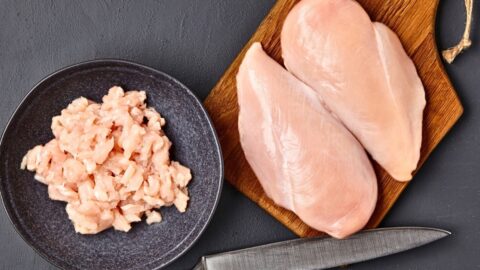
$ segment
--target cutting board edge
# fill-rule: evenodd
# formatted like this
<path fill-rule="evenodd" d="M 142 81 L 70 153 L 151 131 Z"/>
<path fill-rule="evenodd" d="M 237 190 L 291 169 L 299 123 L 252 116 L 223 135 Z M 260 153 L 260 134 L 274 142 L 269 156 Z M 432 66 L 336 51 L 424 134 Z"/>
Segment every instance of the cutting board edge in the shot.
<path fill-rule="evenodd" d="M 378 219 L 374 222 L 370 223 L 370 222 L 366 225 L 365 229 L 368 228 L 375 228 L 379 226 L 384 219 L 390 212 L 391 208 L 395 205 L 396 202 L 400 197 L 412 181 L 416 181 L 414 176 L 411 181 L 407 182 L 404 186 L 402 186 L 401 190 L 396 197 L 390 200 L 388 205 L 386 209 L 386 211 L 384 211 L 382 215 L 378 216 Z M 460 107 L 460 109 L 456 115 L 451 126 L 447 128 L 446 133 L 442 136 L 444 137 L 451 131 L 463 114 L 463 105 L 462 107 L 460 100 L 458 103 Z M 438 144 L 425 156 L 425 161 L 420 164 L 418 170 L 420 170 L 424 163 L 425 163 L 435 150 L 442 142 L 442 140 L 440 140 Z M 301 235 L 296 234 L 300 237 Z M 416 170 L 415 174 L 418 172 Z"/>

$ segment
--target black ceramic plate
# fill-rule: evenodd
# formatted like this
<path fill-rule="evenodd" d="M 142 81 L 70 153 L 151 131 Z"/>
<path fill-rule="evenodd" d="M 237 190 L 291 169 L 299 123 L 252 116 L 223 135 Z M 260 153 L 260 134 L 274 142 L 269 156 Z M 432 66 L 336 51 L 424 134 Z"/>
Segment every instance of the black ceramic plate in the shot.
<path fill-rule="evenodd" d="M 119 60 L 97 60 L 75 65 L 61 70 L 49 76 L 33 88 L 17 109 L 4 132 L 0 145 L 0 189 L 6 210 L 14 226 L 23 239 L 45 258 L 57 266 L 66 269 L 158 269 L 173 261 L 190 248 L 204 230 L 212 215 L 219 199 L 223 178 L 223 163 L 217 137 L 207 114 L 200 102 L 185 86 L 166 74 L 144 66 Z M 83 96 L 95 101 L 100 101 L 112 85 L 119 85 L 128 90 L 145 90 L 147 94 L 147 104 L 157 109 L 167 122 L 165 133 L 173 141 L 172 157 L 191 168 L 193 179 L 189 186 L 191 198 L 187 211 L 181 215 L 174 207 L 162 208 L 163 222 L 147 226 L 144 221 L 134 224 L 129 234 L 110 229 L 95 235 L 77 235 L 65 211 L 65 203 L 49 200 L 46 186 L 34 180 L 32 173 L 20 169 L 21 158 L 34 145 L 47 143 L 53 136 L 50 129 L 51 118 L 56 115 L 74 99 Z"/>

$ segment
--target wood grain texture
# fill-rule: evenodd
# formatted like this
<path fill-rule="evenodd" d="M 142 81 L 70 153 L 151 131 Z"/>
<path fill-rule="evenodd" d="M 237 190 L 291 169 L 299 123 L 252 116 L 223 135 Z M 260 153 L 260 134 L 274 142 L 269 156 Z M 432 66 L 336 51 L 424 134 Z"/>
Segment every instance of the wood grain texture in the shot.
<path fill-rule="evenodd" d="M 426 1 L 408 0 L 389 0 L 385 1 L 371 0 L 358 0 L 373 20 L 383 22 L 396 32 L 400 38 L 409 56 L 413 59 L 426 90 L 427 105 L 424 114 L 423 139 L 419 167 L 423 164 L 429 155 L 462 114 L 463 108 L 444 70 L 436 47 L 434 30 L 436 10 L 439 0 Z M 205 101 L 205 105 L 210 114 L 218 133 L 225 160 L 225 177 L 235 187 L 298 235 L 302 237 L 316 236 L 321 233 L 304 224 L 295 214 L 276 205 L 267 197 L 246 160 L 239 142 L 239 137 L 237 125 L 238 111 L 235 76 L 246 51 L 253 42 L 261 42 L 266 52 L 281 64 L 280 32 L 283 22 L 289 12 L 299 0 L 278 0 L 274 7 L 261 24 L 255 33 L 219 81 Z M 367 226 L 369 228 L 378 226 L 384 217 L 408 184 L 395 181 L 377 164 L 373 161 L 379 184 L 379 196 L 376 208 Z"/>

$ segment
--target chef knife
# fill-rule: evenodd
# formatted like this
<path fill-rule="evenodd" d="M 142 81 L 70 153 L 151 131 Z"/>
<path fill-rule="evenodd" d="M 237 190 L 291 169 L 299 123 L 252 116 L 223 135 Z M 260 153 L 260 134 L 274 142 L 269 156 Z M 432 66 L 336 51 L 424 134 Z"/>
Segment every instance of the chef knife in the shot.
<path fill-rule="evenodd" d="M 450 232 L 441 229 L 421 227 L 394 227 L 388 228 L 374 229 L 360 232 L 346 239 L 340 240 L 328 237 L 310 238 L 297 239 L 275 243 L 208 256 L 204 256 L 199 263 L 195 266 L 194 270 L 235 270 L 258 269 L 272 270 L 283 269 L 322 269 L 354 263 L 376 258 L 400 252 L 424 245 L 450 235 Z"/>

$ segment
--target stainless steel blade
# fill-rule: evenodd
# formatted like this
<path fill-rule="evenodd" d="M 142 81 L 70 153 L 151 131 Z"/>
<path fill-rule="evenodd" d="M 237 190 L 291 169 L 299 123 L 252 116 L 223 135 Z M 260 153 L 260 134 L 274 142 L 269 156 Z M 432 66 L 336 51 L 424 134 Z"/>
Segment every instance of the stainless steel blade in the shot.
<path fill-rule="evenodd" d="M 234 270 L 257 269 L 273 270 L 284 269 L 322 269 L 345 265 L 380 257 L 396 253 L 418 247 L 450 235 L 450 232 L 440 229 L 420 227 L 397 227 L 376 229 L 360 232 L 346 239 L 340 240 L 328 237 L 300 239 L 281 242 L 208 256 L 203 257 L 201 262 L 194 269 L 217 270 Z"/>

